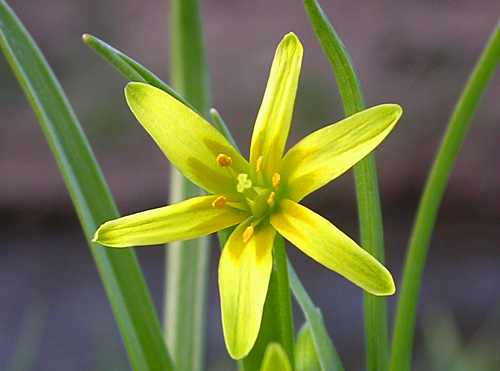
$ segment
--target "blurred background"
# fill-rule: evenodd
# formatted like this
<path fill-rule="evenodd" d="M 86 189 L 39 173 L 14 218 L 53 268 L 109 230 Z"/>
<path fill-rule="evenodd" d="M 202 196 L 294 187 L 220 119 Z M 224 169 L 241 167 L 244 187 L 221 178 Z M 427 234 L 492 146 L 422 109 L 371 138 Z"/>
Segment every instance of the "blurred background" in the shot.
<path fill-rule="evenodd" d="M 118 330 L 89 250 L 58 169 L 38 123 L 4 57 L 0 58 L 0 369 L 7 369 L 17 353 L 34 370 L 126 370 L 130 368 Z M 474 63 L 500 15 L 500 3 L 486 0 L 428 1 L 325 0 L 320 3 L 345 44 L 357 68 L 368 106 L 393 101 L 404 107 L 404 117 L 376 152 L 385 226 L 387 264 L 399 284 L 411 223 L 425 178 L 449 116 Z M 91 33 L 114 46 L 169 81 L 168 1 L 150 0 L 127 2 L 111 0 L 13 0 L 9 2 L 38 44 L 60 80 L 80 120 L 123 215 L 166 204 L 168 189 L 168 161 L 132 116 L 125 103 L 123 89 L 126 81 L 80 40 L 83 33 Z M 475 370 L 490 370 L 500 351 L 500 77 L 497 73 L 488 88 L 454 168 L 432 241 L 421 294 L 414 370 L 458 369 L 453 361 Z M 201 0 L 214 104 L 232 131 L 245 156 L 248 152 L 252 128 L 263 94 L 275 48 L 286 32 L 294 31 L 304 44 L 305 56 L 289 145 L 316 129 L 343 118 L 343 111 L 332 70 L 320 47 L 300 1 Z M 316 304 L 322 309 L 329 331 L 348 370 L 364 369 L 362 290 L 288 246 L 292 263 Z M 353 177 L 351 171 L 303 201 L 359 241 Z M 225 350 L 222 337 L 217 280 L 218 245 L 214 244 L 208 288 L 207 370 L 236 369 Z M 163 248 L 145 247 L 136 250 L 159 312 L 163 293 Z M 396 298 L 388 298 L 392 317 Z M 304 320 L 297 310 L 297 329 Z"/>

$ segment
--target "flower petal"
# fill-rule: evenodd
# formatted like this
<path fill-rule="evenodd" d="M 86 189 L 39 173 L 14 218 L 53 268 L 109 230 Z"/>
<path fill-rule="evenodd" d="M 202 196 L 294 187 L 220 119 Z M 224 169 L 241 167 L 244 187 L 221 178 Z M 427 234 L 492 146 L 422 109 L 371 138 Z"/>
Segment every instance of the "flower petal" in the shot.
<path fill-rule="evenodd" d="M 278 203 L 279 211 L 271 215 L 270 222 L 277 230 L 283 236 L 305 253 L 328 268 L 335 271 L 370 293 L 381 296 L 394 294 L 395 290 L 394 282 L 390 273 L 383 265 L 327 220 L 305 207 L 287 199 L 283 199 Z"/>
<path fill-rule="evenodd" d="M 293 110 L 302 62 L 303 50 L 301 43 L 293 33 L 288 33 L 278 46 L 272 66 L 268 82 L 256 121 L 252 138 L 250 154 L 251 174 L 255 178 L 258 157 L 263 156 L 263 168 L 265 179 L 269 182 L 273 174 L 278 171 L 280 158 L 282 158 L 287 139 L 292 118 Z"/>
<path fill-rule="evenodd" d="M 190 180 L 213 194 L 230 193 L 236 193 L 236 181 L 227 169 L 218 165 L 217 157 L 220 153 L 232 157 L 232 166 L 236 173 L 249 173 L 248 163 L 234 147 L 212 126 L 192 110 L 161 90 L 150 85 L 139 83 L 129 83 L 125 89 L 127 101 L 132 111 L 139 121 L 156 142 L 171 162 Z"/>
<path fill-rule="evenodd" d="M 262 226 L 262 221 L 255 233 L 247 243 L 243 243 L 243 234 L 249 223 L 243 223 L 236 228 L 229 238 L 222 252 L 219 267 L 219 281 L 221 300 L 221 307 L 224 335 L 229 354 L 235 359 L 244 358 L 253 348 L 259 332 L 273 264 L 272 248 L 276 230 L 269 224 Z"/>
<path fill-rule="evenodd" d="M 395 104 L 384 104 L 362 111 L 339 122 L 321 129 L 307 136 L 289 150 L 282 160 L 280 167 L 281 185 L 287 188 L 282 190 L 288 198 L 298 202 L 305 196 L 323 186 L 346 171 L 375 149 L 390 132 L 402 115 L 402 108 Z"/>
<path fill-rule="evenodd" d="M 248 218 L 248 213 L 228 206 L 220 208 L 213 208 L 212 203 L 220 196 L 212 195 L 192 198 L 176 204 L 130 215 L 106 222 L 96 232 L 93 241 L 109 247 L 128 247 L 132 246 L 161 244 L 170 242 L 190 239 L 209 234 L 239 223 Z"/>

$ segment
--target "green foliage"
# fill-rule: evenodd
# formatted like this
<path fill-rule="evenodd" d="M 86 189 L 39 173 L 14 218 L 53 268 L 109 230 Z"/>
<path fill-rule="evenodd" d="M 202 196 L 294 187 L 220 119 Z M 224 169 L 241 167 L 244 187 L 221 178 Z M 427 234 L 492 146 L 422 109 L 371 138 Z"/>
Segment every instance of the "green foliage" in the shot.
<path fill-rule="evenodd" d="M 76 209 L 117 320 L 133 367 L 137 370 L 172 370 L 172 365 L 161 332 L 160 326 L 143 277 L 133 250 L 114 250 L 89 242 L 98 226 L 105 221 L 117 217 L 118 213 L 98 166 L 76 117 L 73 112 L 61 87 L 42 54 L 24 27 L 3 0 L 0 3 L 0 45 L 39 120 L 48 142 L 56 159 Z"/>
<path fill-rule="evenodd" d="M 468 81 L 451 117 L 425 187 L 419 206 L 410 240 L 405 263 L 405 268 L 394 329 L 391 366 L 391 371 L 400 371 L 409 370 L 411 366 L 411 357 L 414 334 L 418 300 L 424 267 L 432 233 L 443 196 L 452 168 L 478 105 L 485 90 L 500 62 L 500 22 L 499 22 L 470 76 Z"/>

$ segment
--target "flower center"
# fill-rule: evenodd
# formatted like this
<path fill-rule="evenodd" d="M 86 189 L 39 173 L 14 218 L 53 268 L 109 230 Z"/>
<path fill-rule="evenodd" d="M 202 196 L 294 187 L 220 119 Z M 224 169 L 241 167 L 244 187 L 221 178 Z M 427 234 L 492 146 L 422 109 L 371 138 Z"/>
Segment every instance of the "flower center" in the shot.
<path fill-rule="evenodd" d="M 280 173 L 275 173 L 272 178 L 272 187 L 266 186 L 263 179 L 262 171 L 264 167 L 264 159 L 262 155 L 257 159 L 256 166 L 256 174 L 257 179 L 253 180 L 248 174 L 244 173 L 237 174 L 232 167 L 232 158 L 224 154 L 217 155 L 217 163 L 222 167 L 227 168 L 232 177 L 237 181 L 236 187 L 236 191 L 243 196 L 246 204 L 251 211 L 253 220 L 243 235 L 243 239 L 245 243 L 252 237 L 258 225 L 268 214 L 274 207 L 276 202 L 278 189 L 281 179 Z M 213 204 L 213 208 L 220 208 L 225 206 L 225 198 L 223 202 L 218 198 Z"/>

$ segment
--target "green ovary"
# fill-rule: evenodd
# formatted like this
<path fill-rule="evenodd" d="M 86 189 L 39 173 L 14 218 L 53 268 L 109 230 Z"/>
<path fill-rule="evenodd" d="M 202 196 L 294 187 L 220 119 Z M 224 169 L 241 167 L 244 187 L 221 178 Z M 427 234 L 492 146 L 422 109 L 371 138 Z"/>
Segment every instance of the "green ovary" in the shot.
<path fill-rule="evenodd" d="M 268 202 L 273 191 L 269 189 L 256 189 L 258 194 L 256 198 L 252 200 L 247 198 L 247 202 L 255 218 L 258 219 L 262 218 L 270 209 L 272 205 L 271 206 Z"/>
<path fill-rule="evenodd" d="M 258 220 L 265 216 L 265 215 L 274 205 L 275 194 L 272 189 L 265 188 L 257 186 L 254 186 L 252 181 L 247 174 L 243 173 L 238 175 L 237 180 L 238 180 L 237 191 L 245 196 L 245 200 L 251 211 L 255 219 Z"/>

